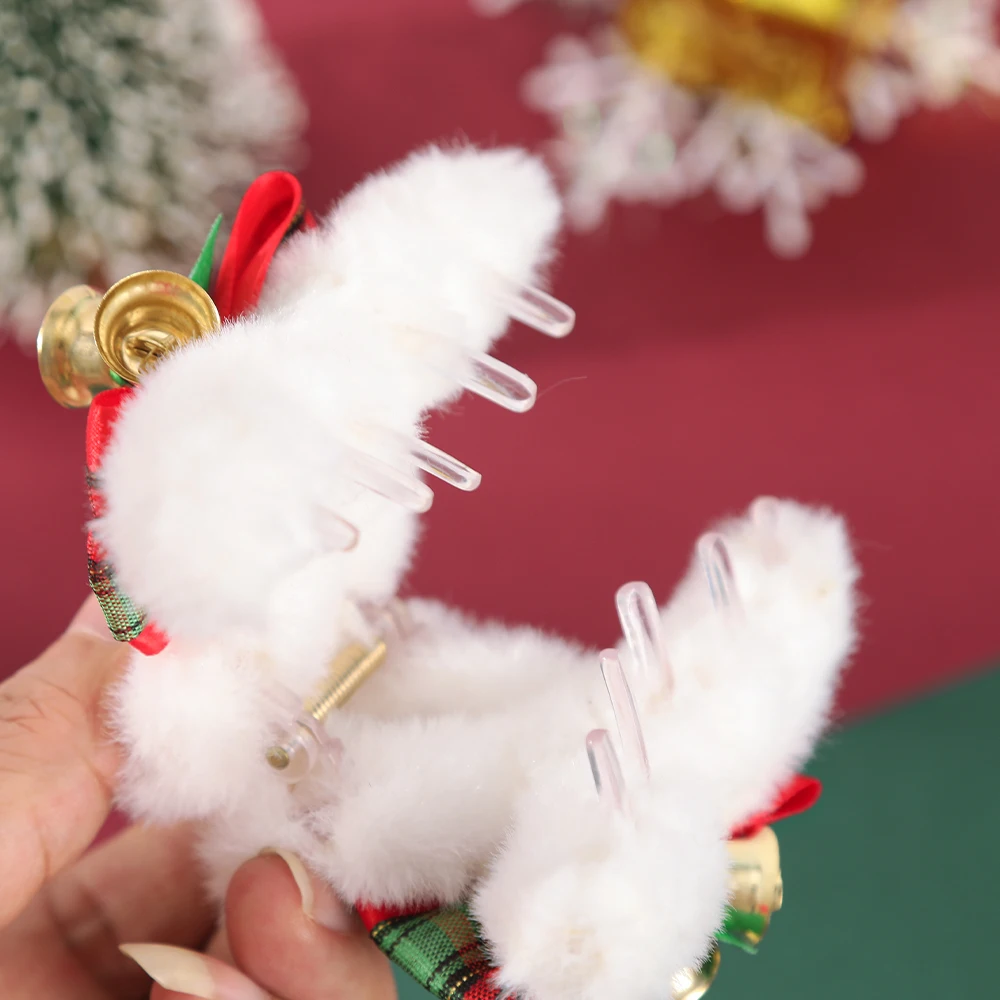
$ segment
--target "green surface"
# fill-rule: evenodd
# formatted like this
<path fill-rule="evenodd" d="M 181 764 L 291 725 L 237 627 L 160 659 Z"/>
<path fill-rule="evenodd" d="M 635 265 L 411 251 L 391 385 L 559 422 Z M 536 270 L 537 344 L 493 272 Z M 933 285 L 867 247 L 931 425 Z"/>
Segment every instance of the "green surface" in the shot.
<path fill-rule="evenodd" d="M 824 796 L 809 814 L 782 822 L 779 827 L 786 901 L 756 957 L 725 947 L 719 975 L 708 1000 L 826 1000 L 985 998 L 1000 995 L 994 948 L 996 908 L 992 895 L 1000 880 L 993 844 L 1000 822 L 995 774 L 1000 770 L 1000 742 L 995 721 L 1000 701 L 1000 670 L 828 736 L 808 771 L 825 781 Z M 401 1000 L 427 998 L 425 991 L 399 978 Z"/>

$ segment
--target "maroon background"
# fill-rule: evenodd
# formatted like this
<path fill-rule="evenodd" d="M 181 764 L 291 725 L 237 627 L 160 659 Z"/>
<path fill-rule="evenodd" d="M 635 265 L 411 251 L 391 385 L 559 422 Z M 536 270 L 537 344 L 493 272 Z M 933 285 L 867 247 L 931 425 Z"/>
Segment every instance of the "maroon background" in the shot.
<path fill-rule="evenodd" d="M 778 262 L 764 250 L 759 217 L 731 218 L 705 202 L 665 211 L 636 208 L 618 212 L 599 234 L 567 237 L 554 291 L 578 310 L 578 327 L 568 340 L 556 343 L 519 327 L 498 353 L 536 378 L 541 396 L 534 412 L 517 417 L 472 399 L 434 422 L 432 440 L 483 471 L 481 491 L 463 496 L 439 487 L 410 589 L 443 597 L 472 610 L 537 623 L 598 644 L 614 637 L 613 592 L 622 581 L 642 577 L 664 596 L 683 569 L 692 542 L 707 523 L 765 492 L 827 503 L 848 514 L 865 571 L 865 643 L 845 686 L 842 703 L 849 712 L 868 709 L 981 664 L 1000 650 L 993 572 L 1000 546 L 998 311 L 1000 118 L 980 101 L 950 113 L 920 115 L 887 144 L 861 149 L 869 174 L 861 195 L 834 203 L 816 219 L 816 246 L 801 263 Z M 548 135 L 548 123 L 519 103 L 519 82 L 557 31 L 575 29 L 571 18 L 540 3 L 495 22 L 477 17 L 463 0 L 262 0 L 265 16 L 311 103 L 310 162 L 301 173 L 310 203 L 320 209 L 371 170 L 432 139 L 466 136 L 476 141 L 535 144 Z M 3 484 L 0 512 L 6 531 L 6 568 L 0 587 L 5 629 L 0 669 L 13 669 L 55 635 L 85 592 L 82 415 L 62 411 L 45 396 L 31 360 L 8 344 L 0 353 Z"/>

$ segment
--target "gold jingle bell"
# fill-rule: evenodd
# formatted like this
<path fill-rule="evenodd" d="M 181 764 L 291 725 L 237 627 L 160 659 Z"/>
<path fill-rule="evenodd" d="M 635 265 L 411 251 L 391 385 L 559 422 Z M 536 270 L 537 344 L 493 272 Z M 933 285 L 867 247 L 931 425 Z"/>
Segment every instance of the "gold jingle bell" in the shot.
<path fill-rule="evenodd" d="M 768 927 L 771 915 L 782 907 L 783 886 L 780 868 L 780 857 L 777 837 L 771 827 L 765 827 L 753 836 L 729 841 L 727 847 L 730 859 L 730 906 L 741 912 L 758 915 L 764 918 L 761 927 L 736 932 L 744 943 L 754 946 L 758 945 Z M 702 966 L 681 969 L 672 978 L 671 1000 L 698 1000 L 708 991 L 718 973 L 721 957 L 718 943 Z"/>
<path fill-rule="evenodd" d="M 769 916 L 781 908 L 783 896 L 783 885 L 780 868 L 780 856 L 777 836 L 770 827 L 765 827 L 752 837 L 728 841 L 727 847 L 730 858 L 730 904 L 738 910 Z"/>
<path fill-rule="evenodd" d="M 716 944 L 708 958 L 697 968 L 684 968 L 673 975 L 671 982 L 671 1000 L 700 1000 L 709 989 L 718 973 L 721 959 L 720 947 Z"/>
<path fill-rule="evenodd" d="M 135 384 L 162 356 L 220 326 L 219 312 L 208 293 L 192 279 L 171 271 L 152 270 L 135 273 L 117 282 L 102 296 L 90 286 L 77 286 L 61 294 L 47 311 L 39 332 L 37 345 L 40 374 L 48 391 L 62 406 L 87 407 L 96 393 L 120 384 Z"/>
<path fill-rule="evenodd" d="M 99 352 L 111 371 L 126 382 L 134 383 L 161 358 L 171 351 L 220 326 L 219 312 L 208 293 L 190 278 L 170 271 L 151 270 L 136 273 L 120 280 L 108 290 L 101 302 L 94 319 L 94 334 Z"/>
<path fill-rule="evenodd" d="M 49 307 L 42 322 L 37 339 L 37 352 L 40 375 L 49 394 L 60 404 L 69 408 L 87 407 L 97 393 L 116 384 L 99 352 L 93 334 L 94 320 L 102 295 L 95 289 L 85 284 L 66 289 Z"/>

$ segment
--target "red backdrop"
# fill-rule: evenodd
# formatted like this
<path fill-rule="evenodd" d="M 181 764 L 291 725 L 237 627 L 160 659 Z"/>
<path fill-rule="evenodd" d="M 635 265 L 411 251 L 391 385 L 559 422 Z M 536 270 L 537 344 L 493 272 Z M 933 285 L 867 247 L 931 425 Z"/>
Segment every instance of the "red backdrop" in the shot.
<path fill-rule="evenodd" d="M 831 504 L 850 517 L 865 572 L 864 644 L 842 694 L 843 708 L 862 711 L 984 663 L 1000 649 L 1000 619 L 994 609 L 994 565 L 1000 551 L 1000 483 L 996 439 L 1000 407 L 998 312 L 1000 118 L 980 102 L 954 112 L 917 117 L 886 145 L 862 148 L 869 176 L 859 196 L 834 203 L 816 219 L 816 246 L 800 263 L 778 262 L 763 247 L 759 217 L 732 218 L 705 202 L 662 211 L 637 208 L 621 211 L 596 235 L 567 237 L 554 291 L 578 310 L 578 329 L 562 343 L 517 328 L 498 353 L 536 378 L 541 394 L 534 412 L 517 417 L 472 399 L 434 421 L 431 440 L 483 471 L 483 486 L 470 496 L 438 488 L 410 589 L 446 598 L 474 611 L 544 625 L 596 644 L 614 638 L 613 592 L 622 581 L 642 577 L 664 596 L 681 573 L 696 535 L 711 521 L 764 492 Z M 555 33 L 576 27 L 564 13 L 537 3 L 495 22 L 477 17 L 463 0 L 263 0 L 266 18 L 311 104 L 310 160 L 301 173 L 310 202 L 320 209 L 371 170 L 432 139 L 466 136 L 478 142 L 537 144 L 549 126 L 519 103 L 519 82 Z M 30 359 L 8 345 L 0 353 L 3 478 L 0 511 L 7 532 L 2 669 L 18 666 L 57 632 L 84 593 L 82 419 L 47 400 Z"/>

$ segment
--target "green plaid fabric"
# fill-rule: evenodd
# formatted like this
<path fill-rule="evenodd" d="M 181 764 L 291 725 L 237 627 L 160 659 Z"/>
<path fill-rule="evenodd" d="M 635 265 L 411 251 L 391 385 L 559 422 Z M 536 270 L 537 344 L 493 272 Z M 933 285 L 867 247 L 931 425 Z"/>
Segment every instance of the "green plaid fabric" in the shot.
<path fill-rule="evenodd" d="M 88 569 L 90 585 L 98 601 L 114 639 L 125 642 L 133 640 L 141 634 L 146 624 L 146 614 L 118 589 L 114 581 L 112 566 L 105 559 L 95 539 L 91 535 L 88 539 Z M 97 510 L 96 501 L 97 486 L 95 475 L 88 473 L 87 484 L 92 506 Z"/>
<path fill-rule="evenodd" d="M 371 936 L 380 949 L 423 988 L 441 1000 L 497 1000 L 502 993 L 494 978 L 495 969 L 490 961 L 477 924 L 464 904 L 411 915 L 392 916 L 382 920 L 371 929 Z M 715 933 L 718 940 L 754 954 L 768 922 L 766 917 L 735 910 L 729 907 L 724 925 Z M 705 960 L 706 967 L 718 960 L 714 953 Z"/>
<path fill-rule="evenodd" d="M 478 926 L 464 904 L 409 916 L 392 917 L 379 922 L 371 931 L 372 939 L 385 954 L 424 988 L 442 1000 L 495 1000 L 501 992 L 493 980 L 493 968 L 480 937 Z"/>

